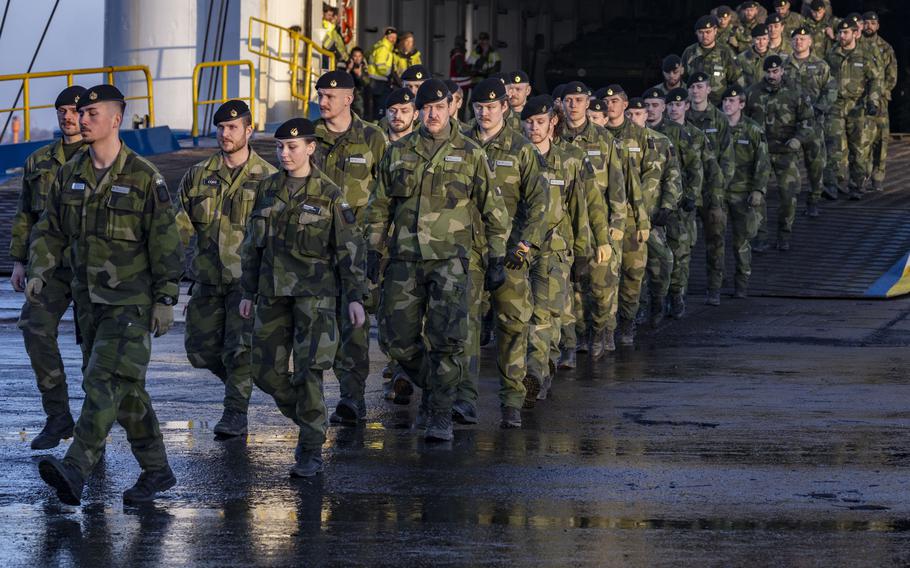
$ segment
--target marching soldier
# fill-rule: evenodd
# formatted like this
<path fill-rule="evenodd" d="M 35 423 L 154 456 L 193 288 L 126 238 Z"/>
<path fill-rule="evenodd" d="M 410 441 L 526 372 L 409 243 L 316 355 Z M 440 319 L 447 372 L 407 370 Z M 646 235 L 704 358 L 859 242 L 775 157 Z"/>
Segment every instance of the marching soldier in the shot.
<path fill-rule="evenodd" d="M 361 328 L 367 320 L 362 303 L 365 293 L 362 229 L 341 188 L 312 163 L 317 147 L 314 124 L 307 119 L 295 118 L 284 122 L 274 133 L 281 170 L 260 183 L 242 247 L 242 300 L 239 306 L 240 315 L 247 320 L 255 315 L 252 344 L 252 367 L 255 384 L 274 399 L 279 410 L 299 427 L 294 466 L 290 470 L 291 477 L 313 477 L 323 470 L 322 447 L 326 439 L 327 413 L 323 392 L 323 372 L 332 367 L 339 341 L 338 302 L 353 330 Z M 293 360 L 293 372 L 289 371 L 289 359 Z"/>
<path fill-rule="evenodd" d="M 607 123 L 606 109 L 606 105 L 603 101 L 596 98 L 593 98 L 590 102 L 587 112 L 588 119 L 596 125 L 601 127 L 605 127 Z"/>
<path fill-rule="evenodd" d="M 787 38 L 791 36 L 793 31 L 803 25 L 804 19 L 799 13 L 791 11 L 791 4 L 789 0 L 774 0 L 773 4 L 776 14 L 780 19 L 780 21 L 783 25 L 783 36 Z"/>
<path fill-rule="evenodd" d="M 506 84 L 505 86 L 508 99 L 509 109 L 509 114 L 507 120 L 507 125 L 520 133 L 524 132 L 521 116 L 523 110 L 531 93 L 531 87 L 528 75 L 523 71 L 519 70 L 508 74 L 506 78 Z"/>
<path fill-rule="evenodd" d="M 897 62 L 894 50 L 891 45 L 878 34 L 880 23 L 877 13 L 869 11 L 863 15 L 864 24 L 863 36 L 873 54 L 878 60 L 882 71 L 881 92 L 881 107 L 877 115 L 870 117 L 870 121 L 875 127 L 873 135 L 871 166 L 872 165 L 871 177 L 874 191 L 882 191 L 885 177 L 885 166 L 887 157 L 890 134 L 889 106 L 893 91 L 897 83 Z"/>
<path fill-rule="evenodd" d="M 766 23 L 768 29 L 769 37 L 768 52 L 773 55 L 777 55 L 784 59 L 792 53 L 792 47 L 790 43 L 786 38 L 788 37 L 783 20 L 779 14 L 773 13 L 768 16 Z"/>
<path fill-rule="evenodd" d="M 43 430 L 31 441 L 31 448 L 37 450 L 49 449 L 57 446 L 61 439 L 72 437 L 74 422 L 70 410 L 65 371 L 57 341 L 59 323 L 72 301 L 71 283 L 72 275 L 68 259 L 64 255 L 59 266 L 47 280 L 37 303 L 25 302 L 18 322 L 41 395 L 42 405 L 47 418 Z M 31 232 L 46 207 L 49 192 L 59 169 L 83 147 L 76 107 L 85 90 L 80 86 L 74 85 L 65 89 L 58 94 L 54 105 L 62 138 L 33 152 L 25 161 L 22 185 L 13 222 L 10 255 L 14 262 L 11 282 L 15 291 L 24 292 Z"/>
<path fill-rule="evenodd" d="M 813 0 L 809 6 L 809 13 L 804 19 L 803 27 L 807 29 L 812 38 L 812 46 L 811 51 L 812 55 L 824 60 L 829 49 L 835 45 L 833 27 L 835 23 L 833 16 L 828 9 L 824 0 Z M 803 6 L 808 6 L 804 1 Z"/>
<path fill-rule="evenodd" d="M 758 24 L 752 28 L 752 45 L 737 56 L 737 62 L 742 70 L 742 82 L 744 86 L 748 87 L 760 81 L 763 76 L 763 71 L 762 66 L 765 58 L 770 54 L 768 50 L 769 40 L 768 29 L 765 24 Z"/>
<path fill-rule="evenodd" d="M 651 89 L 657 89 L 664 95 L 674 88 L 681 87 L 685 88 L 686 84 L 682 79 L 686 69 L 683 67 L 681 58 L 674 54 L 669 54 L 662 60 L 661 69 L 664 79 L 664 81 L 652 87 Z"/>
<path fill-rule="evenodd" d="M 389 94 L 386 100 L 386 112 L 384 133 L 390 142 L 399 140 L 412 132 L 417 120 L 417 112 L 413 102 L 415 98 L 409 89 L 399 88 Z"/>
<path fill-rule="evenodd" d="M 420 64 L 415 64 L 406 68 L 401 75 L 402 86 L 410 91 L 413 96 L 415 96 L 419 88 L 426 80 L 430 79 L 432 75 L 424 65 Z"/>
<path fill-rule="evenodd" d="M 728 85 L 741 84 L 741 72 L 736 63 L 736 58 L 729 46 L 717 43 L 717 20 L 712 16 L 701 16 L 695 24 L 695 33 L 698 41 L 685 49 L 681 57 L 686 73 L 690 79 L 698 72 L 705 73 L 709 81 L 712 105 L 719 103 L 721 94 Z"/>
<path fill-rule="evenodd" d="M 183 177 L 178 190 L 177 220 L 185 248 L 189 246 L 191 237 L 195 236 L 191 274 L 191 297 L 187 307 L 184 343 L 188 359 L 193 367 L 209 370 L 224 383 L 224 412 L 212 431 L 219 438 L 242 436 L 248 431 L 247 412 L 253 385 L 250 366 L 251 323 L 239 316 L 238 309 L 242 294 L 240 286 L 241 267 L 240 248 L 259 182 L 276 171 L 248 145 L 253 129 L 250 108 L 241 100 L 231 100 L 220 106 L 213 116 L 219 152 L 191 167 Z"/>
<path fill-rule="evenodd" d="M 48 194 L 47 208 L 33 230 L 26 296 L 31 303 L 40 303 L 42 289 L 52 278 L 68 253 L 73 274 L 72 288 L 82 332 L 84 405 L 74 431 L 74 439 L 62 461 L 48 455 L 39 461 L 38 468 L 43 480 L 55 489 L 62 503 L 79 505 L 84 482 L 102 456 L 109 431 L 116 420 L 126 430 L 131 449 L 142 470 L 136 484 L 122 494 L 125 503 L 148 502 L 177 483 L 168 461 L 158 421 L 144 384 L 151 350 L 150 335 L 161 336 L 171 328 L 178 292 L 178 281 L 183 269 L 181 241 L 169 192 L 163 178 L 153 165 L 130 150 L 118 137 L 125 106 L 123 94 L 113 86 L 104 84 L 87 89 L 77 103 L 83 140 L 89 147 L 61 167 Z"/>

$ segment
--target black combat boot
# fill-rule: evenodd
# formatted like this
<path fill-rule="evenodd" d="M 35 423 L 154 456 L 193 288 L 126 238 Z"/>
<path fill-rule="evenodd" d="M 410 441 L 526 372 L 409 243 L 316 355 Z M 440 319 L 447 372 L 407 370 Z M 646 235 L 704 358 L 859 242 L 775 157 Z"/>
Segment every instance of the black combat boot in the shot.
<path fill-rule="evenodd" d="M 452 417 L 456 423 L 464 425 L 470 425 L 477 424 L 478 420 L 475 407 L 470 401 L 458 400 L 453 404 Z"/>
<path fill-rule="evenodd" d="M 83 477 L 76 467 L 59 460 L 52 456 L 44 456 L 38 463 L 39 474 L 44 482 L 55 489 L 59 500 L 68 505 L 80 505 L 84 482 Z"/>
<path fill-rule="evenodd" d="M 523 405 L 523 409 L 532 409 L 535 407 L 537 398 L 541 388 L 542 382 L 538 377 L 526 374 L 526 375 L 523 381 L 526 391 L 525 399 Z"/>
<path fill-rule="evenodd" d="M 608 333 L 605 329 L 601 329 L 594 332 L 591 339 L 590 350 L 592 361 L 599 361 L 605 354 L 605 338 Z"/>
<path fill-rule="evenodd" d="M 820 216 L 820 211 L 817 203 L 813 202 L 808 202 L 806 208 L 805 215 L 810 218 L 816 218 Z"/>
<path fill-rule="evenodd" d="M 453 426 L 451 412 L 432 412 L 429 416 L 427 423 L 425 434 L 425 440 L 428 442 L 445 442 L 452 441 L 454 437 L 453 430 Z"/>
<path fill-rule="evenodd" d="M 45 425 L 40 433 L 31 441 L 31 449 L 36 450 L 44 450 L 53 448 L 59 445 L 61 440 L 73 437 L 74 423 L 72 416 L 68 411 L 64 413 L 48 417 Z"/>
<path fill-rule="evenodd" d="M 583 333 L 578 335 L 577 340 L 576 353 L 584 354 L 588 353 L 589 349 L 589 344 L 591 337 L 591 330 L 587 330 Z"/>
<path fill-rule="evenodd" d="M 634 345 L 635 329 L 635 322 L 631 319 L 621 318 L 618 329 L 618 338 L 620 345 L 628 347 Z"/>
<path fill-rule="evenodd" d="M 557 365 L 558 369 L 569 370 L 575 369 L 577 365 L 576 350 L 563 348 L 561 351 L 560 357 Z"/>
<path fill-rule="evenodd" d="M 365 403 L 361 402 L 360 404 L 349 398 L 341 398 L 338 403 L 335 410 L 330 417 L 330 423 L 352 427 L 357 426 L 358 422 L 365 419 Z"/>
<path fill-rule="evenodd" d="M 651 328 L 657 328 L 663 321 L 665 314 L 665 308 L 666 298 L 663 296 L 656 296 L 651 299 L 650 322 Z"/>
<path fill-rule="evenodd" d="M 218 423 L 214 426 L 213 431 L 217 439 L 235 437 L 246 435 L 248 431 L 248 421 L 247 414 L 231 409 L 225 409 L 221 418 Z"/>
<path fill-rule="evenodd" d="M 677 319 L 683 318 L 686 312 L 686 302 L 684 294 L 673 294 L 670 299 L 670 317 Z"/>
<path fill-rule="evenodd" d="M 519 409 L 507 406 L 503 406 L 501 409 L 501 428 L 506 429 L 516 429 L 522 427 L 521 415 Z"/>
<path fill-rule="evenodd" d="M 408 405 L 410 402 L 410 398 L 414 390 L 413 384 L 405 371 L 400 369 L 396 374 L 392 382 L 392 388 L 394 392 L 393 403 L 400 405 Z"/>
<path fill-rule="evenodd" d="M 715 307 L 720 305 L 720 290 L 710 290 L 707 291 L 705 303 L 706 305 L 715 306 Z"/>
<path fill-rule="evenodd" d="M 123 502 L 127 504 L 134 503 L 147 503 L 152 501 L 157 497 L 157 493 L 165 491 L 176 485 L 177 481 L 170 467 L 166 466 L 164 470 L 150 471 L 143 471 L 134 485 L 123 493 Z"/>
<path fill-rule="evenodd" d="M 323 461 L 321 449 L 309 450 L 304 450 L 298 447 L 298 451 L 295 452 L 296 462 L 289 472 L 291 478 L 312 478 L 323 471 Z"/>

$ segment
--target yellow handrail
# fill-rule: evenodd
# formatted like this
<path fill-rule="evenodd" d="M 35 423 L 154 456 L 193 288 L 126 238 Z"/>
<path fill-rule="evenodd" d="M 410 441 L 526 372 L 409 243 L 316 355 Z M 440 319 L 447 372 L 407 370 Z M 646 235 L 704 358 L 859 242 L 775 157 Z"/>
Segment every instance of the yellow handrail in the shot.
<path fill-rule="evenodd" d="M 223 61 L 201 62 L 195 66 L 193 72 L 193 119 L 192 134 L 194 138 L 199 136 L 198 107 L 203 105 L 218 104 L 224 103 L 232 98 L 248 101 L 255 128 L 255 69 L 253 63 L 249 60 L 227 60 Z M 199 100 L 199 76 L 203 68 L 221 68 L 221 99 Z M 228 97 L 227 72 L 229 66 L 247 66 L 249 73 L 249 97 Z"/>
<path fill-rule="evenodd" d="M 335 54 L 315 43 L 312 39 L 302 35 L 294 30 L 262 19 L 251 16 L 249 20 L 248 33 L 248 50 L 253 54 L 289 65 L 291 74 L 291 97 L 302 101 L 304 114 L 308 114 L 311 90 L 311 76 L 319 74 L 312 64 L 314 53 L 328 58 L 329 62 L 328 69 L 334 69 L 336 60 Z M 259 46 L 253 47 L 253 35 L 254 24 L 260 24 L 262 28 L 262 33 L 259 37 Z M 269 33 L 273 30 L 278 32 L 278 46 L 274 49 L 270 49 L 269 42 Z M 301 59 L 301 49 L 305 52 L 303 67 L 304 86 L 301 94 L 299 90 Z M 285 37 L 287 38 L 288 56 L 284 58 L 285 48 Z"/>
<path fill-rule="evenodd" d="M 32 105 L 30 100 L 31 92 L 30 84 L 32 80 L 57 77 L 66 77 L 68 86 L 73 85 L 73 77 L 79 75 L 105 74 L 108 83 L 114 84 L 114 77 L 115 73 L 140 72 L 144 73 L 146 84 L 146 96 L 126 97 L 126 101 L 146 99 L 148 107 L 149 126 L 154 126 L 155 121 L 154 112 L 154 98 L 152 78 L 148 66 L 142 65 L 135 65 L 131 66 L 110 66 L 93 68 L 70 69 L 54 71 L 0 75 L 0 82 L 13 81 L 23 81 L 23 107 L 0 108 L 0 114 L 23 111 L 24 119 L 24 141 L 30 141 L 30 117 L 31 111 L 49 108 L 54 108 L 54 104 Z"/>

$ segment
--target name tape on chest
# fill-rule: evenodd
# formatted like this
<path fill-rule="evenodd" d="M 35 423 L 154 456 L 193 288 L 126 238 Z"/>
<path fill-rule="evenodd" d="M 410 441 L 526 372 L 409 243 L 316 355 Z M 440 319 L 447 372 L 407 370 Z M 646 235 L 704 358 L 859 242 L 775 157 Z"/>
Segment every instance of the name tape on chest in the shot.
<path fill-rule="evenodd" d="M 587 153 L 588 156 L 601 156 L 602 154 L 603 153 L 599 150 L 588 150 Z"/>
<path fill-rule="evenodd" d="M 212 176 L 212 177 L 207 178 L 202 182 L 206 185 L 214 186 L 218 186 L 219 185 L 219 181 L 216 177 Z"/>
<path fill-rule="evenodd" d="M 111 187 L 111 192 L 121 194 L 127 194 L 130 192 L 130 188 L 125 186 L 121 186 L 115 185 Z"/>
<path fill-rule="evenodd" d="M 719 132 L 717 128 L 706 128 L 704 132 L 707 134 L 711 134 Z"/>
<path fill-rule="evenodd" d="M 446 162 L 453 163 L 459 163 L 463 162 L 463 158 L 461 156 L 449 155 L 444 157 L 444 161 Z"/>
<path fill-rule="evenodd" d="M 629 152 L 641 152 L 641 151 L 640 147 L 635 146 L 631 146 L 627 148 Z"/>
<path fill-rule="evenodd" d="M 303 204 L 301 207 L 302 211 L 306 213 L 310 213 L 316 215 L 320 215 L 322 210 L 321 207 L 313 205 L 307 204 Z"/>
<path fill-rule="evenodd" d="M 363 164 L 363 165 L 367 164 L 367 160 L 365 157 L 359 156 L 351 156 L 348 158 L 348 162 L 352 164 Z"/>
<path fill-rule="evenodd" d="M 864 67 L 864 63 L 862 62 L 854 62 L 853 65 L 860 68 Z"/>
<path fill-rule="evenodd" d="M 78 182 L 73 182 L 71 185 L 71 190 L 76 191 L 84 191 L 86 187 L 84 183 Z"/>
<path fill-rule="evenodd" d="M 750 143 L 751 142 L 747 139 L 738 139 L 737 142 L 739 144 L 745 145 L 749 145 Z"/>
<path fill-rule="evenodd" d="M 565 184 L 565 180 L 559 179 L 551 179 L 550 181 L 550 185 L 559 186 L 564 186 Z"/>
<path fill-rule="evenodd" d="M 496 160 L 494 164 L 498 167 L 513 167 L 514 163 L 513 161 L 509 160 Z"/>

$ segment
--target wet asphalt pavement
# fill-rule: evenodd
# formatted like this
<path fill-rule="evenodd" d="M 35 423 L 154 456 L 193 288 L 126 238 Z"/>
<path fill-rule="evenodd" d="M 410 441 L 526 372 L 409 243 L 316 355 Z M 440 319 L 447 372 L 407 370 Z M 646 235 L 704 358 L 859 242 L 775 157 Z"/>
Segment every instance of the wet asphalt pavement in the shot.
<path fill-rule="evenodd" d="M 189 366 L 184 357 L 182 325 L 154 343 L 148 385 L 179 484 L 151 507 L 124 507 L 119 496 L 139 474 L 122 429 L 114 425 L 105 458 L 88 481 L 81 509 L 62 505 L 37 476 L 37 456 L 27 445 L 43 424 L 38 395 L 14 318 L 17 297 L 2 291 L 0 301 L 0 519 L 0 554 L 5 568 L 16 566 L 551 566 L 730 566 L 755 565 L 882 566 L 910 564 L 910 386 L 907 379 L 910 301 L 852 301 L 725 298 L 722 308 L 703 308 L 694 298 L 689 318 L 644 333 L 638 346 L 591 368 L 584 355 L 576 372 L 560 372 L 552 398 L 524 415 L 524 430 L 500 431 L 492 350 L 485 351 L 479 426 L 458 428 L 451 446 L 428 446 L 409 426 L 417 407 L 398 407 L 382 400 L 379 371 L 384 363 L 376 347 L 368 387 L 369 420 L 359 429 L 330 429 L 325 473 L 314 482 L 288 479 L 296 433 L 263 392 L 253 392 L 248 440 L 214 442 L 211 428 L 221 415 L 220 381 Z M 74 414 L 80 409 L 79 354 L 68 322 L 61 335 Z M 338 398 L 337 382 L 328 374 L 325 394 L 331 409 Z M 68 441 L 52 452 L 63 455 Z"/>

